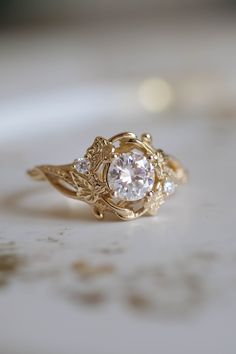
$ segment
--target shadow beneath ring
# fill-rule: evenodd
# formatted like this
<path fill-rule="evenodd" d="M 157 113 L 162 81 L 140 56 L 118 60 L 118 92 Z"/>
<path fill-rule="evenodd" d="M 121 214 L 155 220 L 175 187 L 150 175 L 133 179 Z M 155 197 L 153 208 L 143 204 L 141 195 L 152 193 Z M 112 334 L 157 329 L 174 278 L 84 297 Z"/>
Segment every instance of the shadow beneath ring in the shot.
<path fill-rule="evenodd" d="M 41 195 L 47 192 L 48 194 L 48 189 L 42 186 L 38 186 L 17 191 L 9 195 L 2 200 L 0 205 L 2 209 L 9 213 L 21 216 L 25 216 L 29 217 L 45 219 L 45 218 L 50 219 L 73 220 L 78 220 L 90 222 L 97 222 L 96 218 L 92 214 L 85 205 L 85 203 L 80 203 L 82 206 L 72 205 L 76 203 L 76 201 L 72 201 L 71 204 L 62 202 L 60 207 L 58 204 L 51 204 L 50 207 L 40 207 L 35 203 L 29 203 L 29 200 L 34 196 Z"/>

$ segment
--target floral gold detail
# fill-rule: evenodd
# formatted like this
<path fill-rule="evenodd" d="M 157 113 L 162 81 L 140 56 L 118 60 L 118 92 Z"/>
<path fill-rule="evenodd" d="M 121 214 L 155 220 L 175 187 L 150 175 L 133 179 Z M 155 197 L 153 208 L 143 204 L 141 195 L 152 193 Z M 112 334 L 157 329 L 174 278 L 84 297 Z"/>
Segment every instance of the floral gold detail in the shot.
<path fill-rule="evenodd" d="M 128 132 L 116 135 L 109 139 L 101 137 L 96 137 L 93 143 L 87 150 L 84 156 L 67 165 L 54 166 L 52 165 L 44 165 L 38 166 L 27 172 L 33 179 L 40 180 L 47 180 L 58 190 L 66 196 L 85 202 L 91 206 L 94 214 L 98 219 L 102 219 L 105 213 L 109 212 L 113 213 L 123 220 L 130 220 L 145 214 L 155 215 L 161 204 L 163 204 L 169 195 L 173 194 L 177 186 L 185 182 L 187 178 L 186 172 L 178 161 L 165 153 L 160 149 L 155 149 L 152 144 L 151 134 L 143 133 L 140 139 L 133 133 Z"/>

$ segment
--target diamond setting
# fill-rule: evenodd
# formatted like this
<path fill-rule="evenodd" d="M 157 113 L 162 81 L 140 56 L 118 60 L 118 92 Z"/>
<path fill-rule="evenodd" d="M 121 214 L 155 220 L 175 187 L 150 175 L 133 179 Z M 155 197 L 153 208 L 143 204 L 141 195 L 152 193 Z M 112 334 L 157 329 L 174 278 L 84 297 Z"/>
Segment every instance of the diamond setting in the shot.
<path fill-rule="evenodd" d="M 154 185 L 155 179 L 155 170 L 153 164 L 146 157 L 143 153 L 132 151 L 128 153 L 122 153 L 115 157 L 111 163 L 109 167 L 107 178 L 109 187 L 113 192 L 116 197 L 122 200 L 129 201 L 134 201 L 142 199 L 146 194 L 152 190 Z"/>
<path fill-rule="evenodd" d="M 176 185 L 173 180 L 172 180 L 168 178 L 164 183 L 163 189 L 165 194 L 168 196 L 174 193 L 176 188 Z"/>
<path fill-rule="evenodd" d="M 75 161 L 75 167 L 78 172 L 82 174 L 88 173 L 90 168 L 90 164 L 88 160 L 89 159 L 87 159 L 83 157 L 81 158 L 80 158 L 76 160 Z"/>

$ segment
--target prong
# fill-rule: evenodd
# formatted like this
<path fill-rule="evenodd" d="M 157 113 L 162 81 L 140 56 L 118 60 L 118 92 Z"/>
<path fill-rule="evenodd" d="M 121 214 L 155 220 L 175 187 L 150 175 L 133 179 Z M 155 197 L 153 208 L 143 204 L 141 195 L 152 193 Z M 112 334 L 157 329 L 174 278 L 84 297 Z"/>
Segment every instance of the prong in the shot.
<path fill-rule="evenodd" d="M 74 169 L 75 167 L 76 169 L 76 165 L 78 162 L 78 158 L 77 158 L 75 159 L 74 160 L 72 164 Z"/>
<path fill-rule="evenodd" d="M 141 136 L 141 141 L 142 141 L 149 144 L 152 142 L 152 137 L 150 133 L 143 133 Z"/>
<path fill-rule="evenodd" d="M 149 191 L 149 193 L 148 191 L 146 195 L 148 198 L 152 198 L 154 196 L 154 192 L 152 191 Z"/>
<path fill-rule="evenodd" d="M 153 154 L 149 154 L 148 153 L 147 158 L 150 162 L 153 162 L 155 158 Z"/>
<path fill-rule="evenodd" d="M 113 198 L 117 198 L 118 196 L 118 195 L 117 191 L 113 191 L 112 190 L 111 195 Z"/>
<path fill-rule="evenodd" d="M 110 154 L 108 155 L 110 156 L 106 156 L 105 155 L 104 160 L 103 162 L 105 163 L 109 163 L 118 156 L 117 155 L 115 152 L 115 148 L 113 148 Z"/>
<path fill-rule="evenodd" d="M 95 217 L 100 220 L 104 218 L 104 213 L 99 210 L 95 205 L 92 210 Z"/>
<path fill-rule="evenodd" d="M 114 152 L 112 152 L 111 155 L 111 159 L 113 159 L 117 158 L 118 155 Z"/>

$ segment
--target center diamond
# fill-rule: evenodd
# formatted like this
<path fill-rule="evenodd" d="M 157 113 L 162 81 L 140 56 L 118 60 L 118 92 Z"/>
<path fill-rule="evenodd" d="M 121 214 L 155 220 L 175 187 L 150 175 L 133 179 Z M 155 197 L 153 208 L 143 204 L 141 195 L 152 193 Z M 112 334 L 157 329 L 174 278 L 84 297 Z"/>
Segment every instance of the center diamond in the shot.
<path fill-rule="evenodd" d="M 130 152 L 128 153 L 123 153 L 114 158 L 114 159 L 110 165 L 108 172 L 108 182 L 110 189 L 112 189 L 117 197 L 123 200 L 130 201 L 134 201 L 142 199 L 146 194 L 146 193 L 151 191 L 153 187 L 155 178 L 155 173 L 154 168 L 151 162 L 140 152 Z"/>

